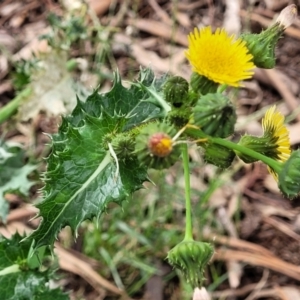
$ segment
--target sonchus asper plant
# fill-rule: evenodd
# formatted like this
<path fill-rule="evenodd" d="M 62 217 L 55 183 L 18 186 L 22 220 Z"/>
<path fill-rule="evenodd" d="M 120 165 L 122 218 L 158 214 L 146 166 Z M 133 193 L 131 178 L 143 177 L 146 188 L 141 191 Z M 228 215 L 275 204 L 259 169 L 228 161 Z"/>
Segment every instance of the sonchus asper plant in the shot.
<path fill-rule="evenodd" d="M 262 122 L 264 132 L 261 137 L 243 135 L 238 143 L 230 141 L 236 120 L 236 109 L 226 93 L 227 87 L 241 87 L 243 80 L 252 79 L 255 66 L 267 68 L 272 67 L 274 62 L 273 49 L 286 27 L 286 19 L 291 20 L 296 16 L 296 5 L 290 5 L 283 12 L 276 23 L 258 35 L 243 34 L 239 37 L 231 36 L 223 29 L 213 31 L 211 27 L 193 30 L 188 37 L 189 46 L 185 53 L 193 72 L 189 81 L 178 76 L 165 75 L 157 79 L 150 69 L 142 69 L 137 80 L 128 88 L 123 87 L 119 73 L 115 72 L 113 88 L 107 93 L 99 94 L 96 90 L 84 101 L 78 100 L 77 105 L 71 115 L 63 117 L 58 133 L 52 136 L 52 151 L 47 160 L 48 167 L 44 176 L 43 201 L 37 205 L 41 222 L 39 226 L 24 242 L 32 241 L 33 251 L 45 246 L 52 246 L 60 230 L 68 224 L 76 237 L 81 223 L 85 220 L 100 217 L 107 209 L 109 202 L 121 204 L 130 194 L 143 187 L 143 182 L 149 180 L 147 173 L 148 168 L 161 169 L 168 168 L 177 161 L 182 161 L 185 183 L 186 224 L 184 238 L 166 255 L 170 264 L 181 271 L 193 286 L 201 286 L 204 282 L 204 271 L 215 250 L 210 243 L 194 240 L 193 235 L 188 146 L 193 143 L 204 149 L 204 160 L 221 168 L 228 168 L 236 156 L 248 163 L 260 161 L 266 164 L 277 182 L 280 190 L 287 198 L 293 198 L 300 192 L 298 163 L 300 159 L 298 151 L 291 152 L 288 132 L 284 124 L 284 118 L 274 105 L 268 110 Z"/>

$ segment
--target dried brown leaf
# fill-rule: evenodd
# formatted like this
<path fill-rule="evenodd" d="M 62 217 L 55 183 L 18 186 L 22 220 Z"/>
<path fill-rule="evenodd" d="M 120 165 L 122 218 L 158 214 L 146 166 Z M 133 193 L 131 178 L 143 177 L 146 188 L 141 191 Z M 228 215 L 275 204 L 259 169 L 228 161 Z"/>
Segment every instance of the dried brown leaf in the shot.
<path fill-rule="evenodd" d="M 258 266 L 270 269 L 290 277 L 299 281 L 300 281 L 300 266 L 295 266 L 290 263 L 284 261 L 279 258 L 274 256 L 268 256 L 256 253 L 252 253 L 240 251 L 230 250 L 232 249 L 217 248 L 215 254 L 213 258 L 215 260 L 226 260 L 224 261 L 233 260 L 240 261 L 254 266 Z"/>
<path fill-rule="evenodd" d="M 174 32 L 174 28 L 161 22 L 150 20 L 152 19 L 136 19 L 132 20 L 127 20 L 128 25 L 134 26 L 135 27 L 142 31 L 144 31 L 154 35 L 157 36 L 161 37 L 169 41 L 174 41 L 180 45 L 187 47 L 188 45 L 187 36 L 178 31 L 178 30 Z"/>

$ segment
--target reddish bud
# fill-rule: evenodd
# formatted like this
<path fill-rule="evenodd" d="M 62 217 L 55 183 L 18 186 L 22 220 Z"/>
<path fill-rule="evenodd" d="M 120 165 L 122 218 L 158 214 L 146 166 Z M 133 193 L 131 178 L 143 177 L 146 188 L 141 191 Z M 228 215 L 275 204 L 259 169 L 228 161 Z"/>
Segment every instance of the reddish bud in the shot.
<path fill-rule="evenodd" d="M 160 132 L 154 134 L 149 138 L 148 143 L 148 148 L 152 155 L 154 155 L 158 157 L 165 157 L 169 155 L 172 151 L 173 146 L 173 142 L 170 136 L 167 134 Z"/>

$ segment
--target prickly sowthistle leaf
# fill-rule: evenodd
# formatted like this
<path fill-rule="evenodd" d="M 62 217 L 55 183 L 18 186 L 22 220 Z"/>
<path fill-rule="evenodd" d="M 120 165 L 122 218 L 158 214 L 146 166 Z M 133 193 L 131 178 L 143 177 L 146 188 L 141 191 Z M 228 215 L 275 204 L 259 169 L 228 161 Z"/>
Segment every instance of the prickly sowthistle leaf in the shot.
<path fill-rule="evenodd" d="M 39 267 L 41 260 L 36 258 L 37 264 L 30 264 L 31 258 L 27 258 L 30 251 L 32 241 L 28 240 L 21 243 L 20 242 L 22 238 L 19 234 L 15 234 L 10 240 L 2 237 L 0 239 L 0 283 L 1 299 L 11 300 L 24 299 L 43 299 L 48 300 L 52 299 L 61 300 L 65 300 L 69 299 L 68 295 L 63 293 L 60 289 L 50 289 L 48 281 L 54 277 L 53 272 L 51 268 L 46 271 L 40 272 Z"/>
<path fill-rule="evenodd" d="M 9 205 L 4 196 L 7 193 L 15 193 L 27 196 L 30 189 L 34 183 L 27 178 L 28 175 L 38 167 L 35 165 L 29 164 L 25 164 L 25 152 L 19 145 L 15 144 L 11 144 L 5 143 L 0 140 L 0 219 L 5 222 L 9 209 Z"/>
<path fill-rule="evenodd" d="M 31 236 L 36 242 L 35 248 L 52 244 L 61 228 L 68 224 L 77 235 L 77 230 L 82 221 L 100 216 L 110 202 L 122 203 L 131 193 L 142 187 L 142 183 L 147 179 L 146 169 L 140 166 L 136 159 L 118 160 L 119 172 L 115 161 L 108 149 L 108 144 L 113 136 L 132 128 L 147 119 L 156 117 L 160 112 L 160 108 L 148 101 L 151 97 L 146 89 L 141 89 L 133 85 L 129 90 L 122 86 L 120 76 L 116 73 L 113 89 L 109 92 L 101 95 L 95 92 L 87 98 L 85 102 L 79 101 L 72 114 L 64 118 L 57 134 L 52 136 L 52 152 L 48 158 L 48 169 L 45 175 L 44 200 L 36 206 L 40 209 L 39 215 L 43 219 L 39 227 Z M 157 93 L 162 93 L 161 88 L 163 80 L 159 81 L 155 80 L 152 71 L 148 70 L 141 71 L 139 83 L 156 89 Z"/>

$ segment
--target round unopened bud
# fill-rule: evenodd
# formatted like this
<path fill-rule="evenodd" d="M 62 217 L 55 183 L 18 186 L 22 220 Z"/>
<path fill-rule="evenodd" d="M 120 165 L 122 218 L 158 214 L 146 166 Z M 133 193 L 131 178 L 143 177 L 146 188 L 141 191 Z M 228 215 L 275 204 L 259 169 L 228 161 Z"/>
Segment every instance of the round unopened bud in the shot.
<path fill-rule="evenodd" d="M 212 245 L 208 243 L 195 241 L 183 241 L 175 246 L 175 247 L 168 252 L 167 258 L 170 264 L 174 267 L 182 271 L 188 282 L 192 284 L 193 287 L 201 287 L 204 279 L 204 270 L 211 258 L 214 252 L 214 249 Z"/>
<path fill-rule="evenodd" d="M 191 116 L 191 107 L 185 107 L 181 108 L 174 108 L 170 111 L 168 112 L 167 119 L 170 123 L 176 127 L 181 128 L 185 126 L 189 121 Z"/>
<path fill-rule="evenodd" d="M 299 169 L 300 163 L 300 150 L 296 150 L 295 152 L 294 150 L 288 160 L 284 163 L 282 169 L 278 174 L 278 186 L 281 192 L 288 198 L 292 199 L 299 195 L 300 193 L 300 167 Z"/>
<path fill-rule="evenodd" d="M 173 127 L 165 123 L 150 123 L 143 127 L 140 132 L 136 137 L 135 153 L 137 157 L 141 164 L 149 168 L 160 169 L 168 168 L 172 165 L 177 161 L 180 154 L 180 149 L 178 146 L 174 146 L 171 136 L 175 135 L 175 131 Z"/>
<path fill-rule="evenodd" d="M 135 157 L 134 153 L 135 147 L 135 139 L 133 136 L 126 134 L 120 134 L 118 135 L 112 139 L 111 144 L 113 148 L 118 159 L 124 159 L 131 158 L 131 159 Z"/>
<path fill-rule="evenodd" d="M 174 105 L 172 106 L 178 107 L 182 106 L 184 104 L 188 97 L 189 84 L 188 83 L 185 79 L 179 76 L 171 76 L 166 82 L 164 86 L 164 93 L 166 101 L 172 104 Z"/>
<path fill-rule="evenodd" d="M 167 134 L 162 132 L 157 132 L 159 133 L 155 133 L 149 137 L 148 144 L 148 146 L 150 153 L 156 156 L 161 157 L 165 157 L 169 155 L 172 152 L 173 144 L 172 138 Z"/>
<path fill-rule="evenodd" d="M 204 160 L 208 163 L 212 164 L 220 168 L 225 169 L 231 166 L 232 163 L 235 156 L 235 152 L 232 150 L 226 147 L 216 144 L 207 143 L 205 144 L 201 144 L 201 145 L 205 150 L 204 156 Z"/>
<path fill-rule="evenodd" d="M 193 109 L 193 118 L 195 125 L 199 126 L 203 132 L 209 135 L 216 137 L 227 137 L 234 132 L 234 126 L 237 118 L 234 106 L 229 99 L 220 93 L 216 93 L 212 94 L 207 94 L 199 99 L 196 105 Z"/>

